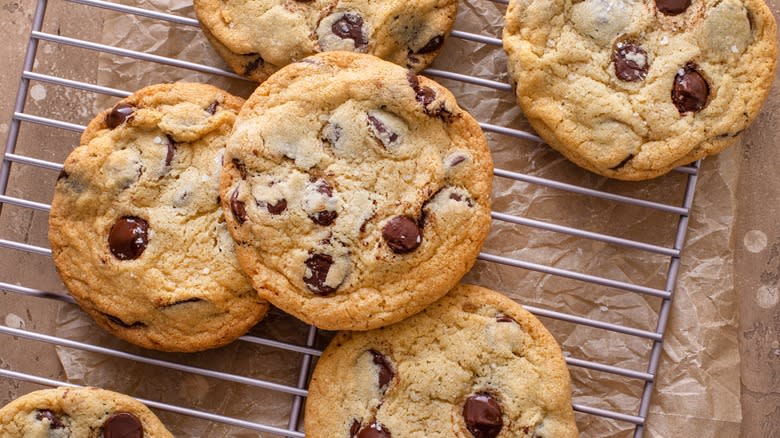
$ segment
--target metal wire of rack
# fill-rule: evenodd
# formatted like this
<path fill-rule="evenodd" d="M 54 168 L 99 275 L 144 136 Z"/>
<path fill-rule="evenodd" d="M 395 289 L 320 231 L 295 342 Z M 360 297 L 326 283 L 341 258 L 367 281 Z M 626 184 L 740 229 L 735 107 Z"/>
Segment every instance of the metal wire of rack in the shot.
<path fill-rule="evenodd" d="M 480 254 L 480 260 L 658 298 L 661 302 L 655 330 L 646 330 L 528 305 L 526 309 L 538 316 L 640 338 L 653 342 L 645 370 L 636 370 L 573 357 L 566 357 L 568 365 L 639 380 L 643 385 L 637 413 L 627 413 L 576 403 L 573 408 L 580 413 L 604 417 L 632 425 L 634 438 L 643 436 L 662 349 L 662 343 L 669 316 L 697 180 L 700 162 L 674 170 L 686 177 L 682 204 L 673 205 L 617 194 L 523 173 L 496 168 L 493 174 L 497 177 L 651 210 L 676 216 L 676 229 L 672 246 L 657 245 L 495 211 L 491 214 L 495 220 L 614 245 L 665 257 L 668 261 L 664 288 L 647 286 L 484 252 Z M 220 68 L 45 32 L 43 26 L 49 0 L 37 0 L 37 4 L 0 171 L 0 213 L 4 205 L 49 212 L 48 204 L 8 195 L 7 189 L 12 169 L 21 166 L 60 171 L 63 164 L 16 153 L 19 131 L 23 123 L 41 125 L 61 130 L 81 132 L 85 126 L 65 121 L 24 112 L 32 82 L 52 84 L 107 96 L 122 97 L 129 95 L 129 91 L 74 80 L 34 71 L 39 42 L 43 41 L 230 78 L 242 79 L 233 73 Z M 0 334 L 119 358 L 269 390 L 294 396 L 287 429 L 260 423 L 156 401 L 139 399 L 150 407 L 255 431 L 290 437 L 303 437 L 300 427 L 300 418 L 312 361 L 322 353 L 315 346 L 318 333 L 315 327 L 309 327 L 304 346 L 259 336 L 243 336 L 241 341 L 301 354 L 297 385 L 287 385 L 129 353 L 24 329 L 0 325 Z M 196 19 L 100 0 L 60 0 L 185 26 L 198 26 Z M 509 93 L 513 90 L 508 83 L 443 70 L 427 69 L 427 75 Z M 0 279 L 0 290 L 23 296 L 73 303 L 73 299 L 66 295 L 16 284 Z M 0 377 L 50 386 L 76 385 L 0 367 Z M 46 247 L 0 238 L 0 249 L 50 256 L 52 252 Z M 533 133 L 481 122 L 484 131 L 515 138 L 541 142 Z M 453 37 L 492 47 L 502 47 L 499 38 L 455 30 Z M 490 0 L 505 5 L 507 0 Z"/>

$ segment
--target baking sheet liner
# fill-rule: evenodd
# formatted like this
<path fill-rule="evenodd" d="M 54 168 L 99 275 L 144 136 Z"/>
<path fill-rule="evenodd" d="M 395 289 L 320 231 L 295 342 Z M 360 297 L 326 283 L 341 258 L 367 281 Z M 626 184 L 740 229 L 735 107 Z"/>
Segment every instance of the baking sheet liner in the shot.
<path fill-rule="evenodd" d="M 648 436 L 737 436 L 740 421 L 739 362 L 736 332 L 736 297 L 733 278 L 732 239 L 739 157 L 734 149 L 704 161 L 699 183 L 648 422 Z M 287 394 L 67 348 L 58 348 L 58 355 L 70 382 L 100 386 L 137 396 L 286 428 L 293 397 Z M 672 246 L 678 216 L 496 177 L 493 206 L 496 211 L 665 246 Z M 484 252 L 663 289 L 668 267 L 668 257 L 494 220 Z M 464 280 L 501 291 L 522 303 L 652 331 L 656 326 L 661 299 L 511 267 L 479 261 Z M 210 369 L 296 386 L 302 355 L 240 341 L 218 350 L 194 354 L 172 354 L 144 351 L 116 339 L 100 330 L 75 306 L 64 306 L 57 316 L 57 336 Z M 542 144 L 488 133 L 496 167 L 612 192 L 680 206 L 687 178 L 675 172 L 652 181 L 634 183 L 609 180 L 577 168 Z M 102 43 L 210 65 L 225 66 L 196 28 L 111 12 L 103 12 Z M 649 340 L 542 318 L 569 356 L 646 372 L 652 346 Z M 255 88 L 249 83 L 102 53 L 99 57 L 98 83 L 130 91 L 154 83 L 184 80 L 207 82 L 246 97 Z M 572 367 L 574 402 L 636 415 L 644 381 Z M 460 104 L 481 121 L 526 130 L 530 129 L 511 93 L 435 78 L 454 92 Z M 497 48 L 450 37 L 433 68 L 507 82 L 505 54 Z M 462 1 L 456 29 L 500 37 L 505 6 L 482 0 Z M 160 411 L 161 417 L 175 435 L 250 437 L 258 433 Z M 302 345 L 306 342 L 307 326 L 275 310 L 253 333 Z M 630 437 L 633 425 L 578 413 L 578 425 L 584 437 Z M 122 3 L 194 17 L 190 0 L 124 2 Z M 114 98 L 98 98 L 94 112 L 113 105 Z M 326 346 L 327 333 L 318 346 Z"/>

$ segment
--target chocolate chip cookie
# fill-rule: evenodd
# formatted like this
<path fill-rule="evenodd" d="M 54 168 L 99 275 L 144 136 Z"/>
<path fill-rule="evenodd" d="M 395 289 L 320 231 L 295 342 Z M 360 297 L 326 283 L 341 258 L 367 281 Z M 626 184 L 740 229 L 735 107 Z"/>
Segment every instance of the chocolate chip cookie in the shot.
<path fill-rule="evenodd" d="M 221 192 L 230 231 L 236 241 L 239 260 L 263 298 L 298 318 L 325 329 L 369 329 L 392 323 L 416 313 L 446 293 L 472 266 L 489 229 L 492 161 L 484 136 L 475 120 L 457 105 L 451 93 L 438 84 L 401 67 L 369 55 L 346 52 L 324 52 L 285 67 L 259 86 L 241 110 L 226 150 Z"/>
<path fill-rule="evenodd" d="M 131 397 L 114 392 L 92 387 L 79 388 L 62 387 L 32 392 L 13 401 L 0 410 L 0 438 L 92 437 L 113 438 L 172 438 L 173 436 L 153 413 L 144 405 Z"/>
<path fill-rule="evenodd" d="M 336 336 L 317 363 L 310 385 L 305 414 L 306 437 L 319 438 L 459 437 L 570 438 L 578 436 L 571 403 L 570 379 L 560 347 L 542 324 L 518 304 L 497 292 L 471 285 L 459 285 L 444 297 L 413 317 L 388 327 L 366 332 L 341 332 Z"/>
<path fill-rule="evenodd" d="M 503 39 L 509 58 L 509 70 L 517 85 L 516 92 L 519 103 L 530 123 L 545 141 L 575 163 L 591 171 L 614 178 L 632 180 L 648 179 L 665 173 L 676 167 L 719 152 L 735 142 L 735 137 L 752 123 L 768 93 L 774 76 L 777 55 L 776 26 L 773 16 L 762 0 L 512 0 L 507 11 Z"/>
<path fill-rule="evenodd" d="M 250 282 L 240 269 L 220 205 L 219 184 L 224 146 L 243 100 L 209 85 L 180 83 L 153 86 L 142 89 L 96 117 L 82 135 L 81 145 L 69 155 L 57 182 L 49 220 L 49 238 L 54 262 L 65 284 L 79 304 L 104 328 L 121 338 L 147 348 L 168 351 L 195 351 L 225 345 L 244 333 L 261 319 L 268 305 L 259 299 Z"/>
<path fill-rule="evenodd" d="M 371 54 L 418 71 L 430 64 L 438 53 L 454 22 L 457 12 L 457 0 L 380 1 L 336 0 L 258 0 L 249 2 L 244 0 L 194 0 L 194 6 L 205 35 L 215 49 L 235 72 L 255 81 L 262 82 L 271 74 L 283 66 L 318 52 L 340 50 Z"/>

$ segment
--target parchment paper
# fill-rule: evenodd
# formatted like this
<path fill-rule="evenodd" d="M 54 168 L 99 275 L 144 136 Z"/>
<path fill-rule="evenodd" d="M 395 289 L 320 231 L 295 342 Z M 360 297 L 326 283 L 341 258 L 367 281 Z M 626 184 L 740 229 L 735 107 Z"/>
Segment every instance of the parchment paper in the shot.
<path fill-rule="evenodd" d="M 692 215 L 648 422 L 648 436 L 738 436 L 741 417 L 732 244 L 734 194 L 739 162 L 736 148 L 704 162 Z M 57 352 L 71 382 L 101 386 L 137 396 L 285 427 L 293 397 L 281 393 L 61 347 Z M 673 243 L 678 216 L 496 177 L 493 210 L 501 212 L 670 247 Z M 521 303 L 652 331 L 656 329 L 661 299 L 493 263 L 479 262 L 464 280 L 504 292 Z M 668 257 L 507 223 L 495 221 L 483 252 L 663 289 L 669 264 Z M 184 355 L 142 351 L 103 333 L 76 306 L 63 309 L 57 319 L 59 336 L 169 360 L 295 386 L 301 355 L 239 341 L 216 351 Z M 544 145 L 488 133 L 496 167 L 673 205 L 681 205 L 686 176 L 675 172 L 652 181 L 637 183 L 612 181 L 581 170 Z M 218 66 L 225 66 L 196 28 L 106 12 L 102 43 Z M 653 344 L 649 340 L 542 318 L 569 356 L 645 372 Z M 245 97 L 254 89 L 251 84 L 109 55 L 100 55 L 99 83 L 130 91 L 152 83 L 182 80 L 208 82 Z M 572 366 L 574 402 L 636 415 L 645 382 Z M 512 94 L 437 78 L 454 92 L 461 105 L 483 122 L 529 130 Z M 505 55 L 500 48 L 449 38 L 434 67 L 506 82 Z M 456 29 L 500 37 L 505 6 L 482 0 L 462 1 Z M 258 436 L 254 433 L 163 412 L 159 414 L 174 434 L 184 436 Z M 303 345 L 306 337 L 306 326 L 277 311 L 252 331 L 256 334 Z M 578 413 L 577 418 L 582 437 L 631 437 L 632 425 Z M 141 1 L 141 6 L 194 17 L 189 0 Z M 94 112 L 113 104 L 114 99 L 102 99 Z M 327 334 L 318 342 L 326 346 Z"/>

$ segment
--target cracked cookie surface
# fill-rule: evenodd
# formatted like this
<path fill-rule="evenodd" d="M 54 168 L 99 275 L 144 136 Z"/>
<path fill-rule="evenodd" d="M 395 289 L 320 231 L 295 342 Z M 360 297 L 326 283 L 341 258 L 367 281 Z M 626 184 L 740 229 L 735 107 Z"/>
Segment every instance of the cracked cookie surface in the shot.
<path fill-rule="evenodd" d="M 240 269 L 219 201 L 219 182 L 225 143 L 243 100 L 209 85 L 180 83 L 152 86 L 140 90 L 94 118 L 82 136 L 81 145 L 70 154 L 58 179 L 49 220 L 49 238 L 54 262 L 63 281 L 77 302 L 104 328 L 121 338 L 147 348 L 168 351 L 197 351 L 224 345 L 242 335 L 263 317 L 269 305 L 258 298 L 249 280 Z"/>
<path fill-rule="evenodd" d="M 456 18 L 458 2 L 454 0 L 423 0 L 413 1 L 384 0 L 370 2 L 358 0 L 313 0 L 309 1 L 291 0 L 194 0 L 194 6 L 205 35 L 214 48 L 235 72 L 260 83 L 281 67 L 319 52 L 339 50 L 367 53 L 419 71 L 431 63 L 438 53 Z"/>
<path fill-rule="evenodd" d="M 499 293 L 473 285 L 459 285 L 442 298 L 415 316 L 391 326 L 366 332 L 340 332 L 320 357 L 314 371 L 306 404 L 305 429 L 307 437 L 348 438 L 388 437 L 571 438 L 578 436 L 571 404 L 570 378 L 559 345 L 540 322 L 518 304 Z"/>
<path fill-rule="evenodd" d="M 92 387 L 77 388 L 62 387 L 58 388 L 35 391 L 18 398 L 0 409 L 0 438 L 55 438 L 78 437 L 128 438 L 173 438 L 171 434 L 160 421 L 145 405 L 130 397 L 119 393 Z"/>
<path fill-rule="evenodd" d="M 596 173 L 619 179 L 638 180 L 659 176 L 676 167 L 719 152 L 734 143 L 738 134 L 748 127 L 757 114 L 771 87 L 777 59 L 776 25 L 772 14 L 762 0 L 512 0 L 507 11 L 503 39 L 520 106 L 533 127 L 546 142 L 576 164 Z"/>
<path fill-rule="evenodd" d="M 326 52 L 285 67 L 258 87 L 242 109 L 227 147 L 222 182 L 222 202 L 243 270 L 249 274 L 262 297 L 283 310 L 307 322 L 326 329 L 368 329 L 390 324 L 417 312 L 446 293 L 472 266 L 489 229 L 492 162 L 484 135 L 473 117 L 458 107 L 453 96 L 445 88 L 406 69 L 372 56 L 347 52 Z"/>

